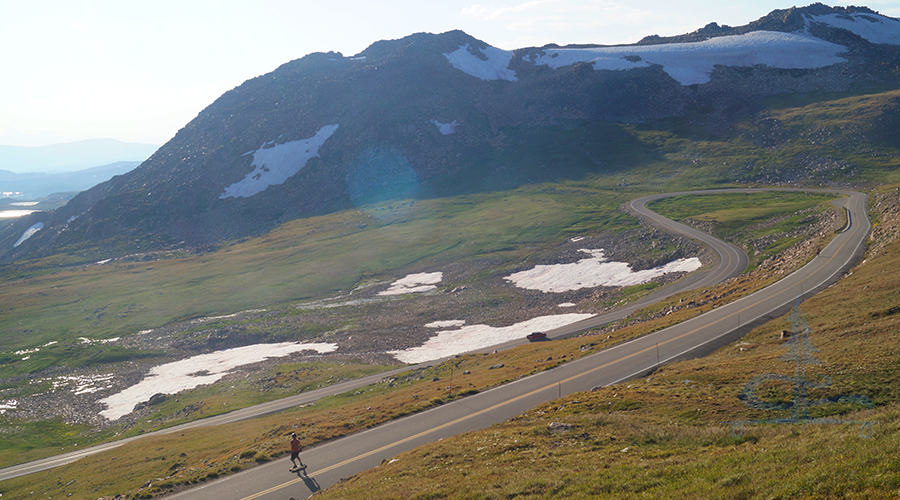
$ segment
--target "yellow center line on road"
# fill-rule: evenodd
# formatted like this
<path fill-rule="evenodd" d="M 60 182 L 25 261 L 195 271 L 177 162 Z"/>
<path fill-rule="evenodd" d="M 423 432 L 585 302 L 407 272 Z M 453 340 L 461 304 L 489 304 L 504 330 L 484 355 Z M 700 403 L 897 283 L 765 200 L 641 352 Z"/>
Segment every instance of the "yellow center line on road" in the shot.
<path fill-rule="evenodd" d="M 326 473 L 335 469 L 394 447 L 419 438 L 494 410 L 544 391 L 556 388 L 558 384 L 566 383 L 642 354 L 657 348 L 655 345 L 611 361 L 560 381 L 542 387 L 516 397 L 496 404 L 488 408 L 472 413 L 419 433 L 332 465 L 315 472 L 318 474 Z M 243 498 L 242 500 L 252 500 L 300 482 L 304 481 L 304 477 L 300 477 L 252 495 Z M 699 328 L 660 343 L 665 344 L 692 334 L 696 332 Z"/>
<path fill-rule="evenodd" d="M 316 471 L 317 474 L 326 473 L 348 464 L 381 452 L 465 421 L 547 390 L 554 389 L 561 384 L 570 382 L 658 348 L 657 345 L 664 345 L 679 340 L 696 333 L 700 330 L 717 324 L 733 317 L 759 303 L 756 302 L 720 319 L 696 328 L 677 336 L 608 362 L 572 376 L 510 399 L 443 424 L 351 458 Z M 243 498 L 242 500 L 252 500 L 306 480 L 303 476 L 282 484 Z M 833 260 L 846 243 L 853 238 L 847 238 L 835 251 L 832 256 L 827 258 L 819 267 L 816 272 Z M 789 290 L 784 290 L 777 295 L 785 294 Z"/>
<path fill-rule="evenodd" d="M 557 383 L 554 383 L 521 395 L 467 415 L 400 440 L 332 465 L 317 471 L 317 474 L 327 473 L 335 469 L 394 447 L 419 438 L 480 415 L 528 397 L 545 390 L 555 387 Z M 247 497 L 241 500 L 251 500 L 305 480 L 301 477 Z"/>
<path fill-rule="evenodd" d="M 343 461 L 315 472 L 319 474 L 326 473 L 353 462 L 384 451 L 391 448 L 419 438 L 494 410 L 544 391 L 556 388 L 560 384 L 569 382 L 655 349 L 657 344 L 624 356 L 562 380 L 542 387 L 508 400 L 503 401 L 485 409 L 480 410 L 427 430 Z M 241 500 L 252 500 L 300 482 L 304 481 L 303 476 L 247 497 Z M 706 326 L 697 328 L 678 336 L 660 343 L 664 345 L 697 332 Z M 724 320 L 724 318 L 711 324 L 715 324 Z"/>

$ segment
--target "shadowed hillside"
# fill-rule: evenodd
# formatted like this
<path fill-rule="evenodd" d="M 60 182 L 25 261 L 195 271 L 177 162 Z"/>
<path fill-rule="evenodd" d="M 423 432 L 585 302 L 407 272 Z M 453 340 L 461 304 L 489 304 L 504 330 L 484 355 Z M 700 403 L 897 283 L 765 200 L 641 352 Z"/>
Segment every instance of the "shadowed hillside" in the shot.
<path fill-rule="evenodd" d="M 536 182 L 620 174 L 659 159 L 664 152 L 638 138 L 627 126 L 663 127 L 676 122 L 687 140 L 740 138 L 737 122 L 755 118 L 769 96 L 809 96 L 829 91 L 858 93 L 897 87 L 900 22 L 863 8 L 833 8 L 817 5 L 777 12 L 739 28 L 710 26 L 690 35 L 633 46 L 497 49 L 460 31 L 437 34 L 418 33 L 398 40 L 380 41 L 351 58 L 338 53 L 316 53 L 287 63 L 224 94 L 137 169 L 85 192 L 59 211 L 28 216 L 0 236 L 0 254 L 5 261 L 84 249 L 95 258 L 151 249 L 205 246 L 270 230 L 285 221 L 391 199 L 418 199 L 509 189 Z M 14 249 L 11 245 L 39 221 L 42 229 Z M 745 180 L 743 173 L 735 172 L 722 180 Z"/>

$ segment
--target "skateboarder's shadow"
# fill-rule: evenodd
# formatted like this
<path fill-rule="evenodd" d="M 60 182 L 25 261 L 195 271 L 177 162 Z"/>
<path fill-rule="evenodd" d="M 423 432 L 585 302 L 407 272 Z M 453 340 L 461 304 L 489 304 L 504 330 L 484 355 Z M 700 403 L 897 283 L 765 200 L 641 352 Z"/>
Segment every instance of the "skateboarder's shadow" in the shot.
<path fill-rule="evenodd" d="M 302 478 L 307 488 L 313 493 L 318 491 L 321 489 L 319 485 L 316 480 L 312 477 L 308 476 L 306 470 L 306 466 L 300 469 L 295 471 L 298 477 Z"/>

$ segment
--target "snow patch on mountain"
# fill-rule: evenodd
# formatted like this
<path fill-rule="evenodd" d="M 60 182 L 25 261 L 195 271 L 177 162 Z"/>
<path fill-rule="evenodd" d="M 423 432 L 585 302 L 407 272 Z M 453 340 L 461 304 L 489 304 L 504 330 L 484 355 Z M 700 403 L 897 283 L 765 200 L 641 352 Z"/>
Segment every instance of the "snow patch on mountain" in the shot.
<path fill-rule="evenodd" d="M 443 320 L 429 323 L 424 325 L 427 328 L 438 328 L 459 327 L 465 325 L 466 321 L 464 320 Z"/>
<path fill-rule="evenodd" d="M 115 374 L 102 374 L 98 375 L 87 375 L 61 376 L 50 378 L 41 379 L 37 382 L 51 384 L 51 392 L 66 388 L 74 395 L 89 394 L 95 393 L 107 389 L 111 389 L 113 386 L 111 381 L 115 378 Z"/>
<path fill-rule="evenodd" d="M 481 324 L 477 325 L 463 326 L 457 329 L 440 331 L 420 346 L 407 349 L 387 352 L 401 362 L 408 363 L 420 363 L 488 347 L 515 339 L 521 339 L 531 332 L 551 330 L 589 318 L 592 314 L 573 314 L 542 316 L 504 327 L 495 327 Z"/>
<path fill-rule="evenodd" d="M 879 44 L 900 45 L 900 20 L 874 14 L 857 13 L 855 14 L 832 14 L 816 16 L 808 16 L 806 21 L 820 22 L 836 28 L 847 30 L 872 43 Z"/>
<path fill-rule="evenodd" d="M 18 400 L 2 400 L 0 403 L 0 415 L 4 414 L 9 410 L 16 410 L 18 407 Z"/>
<path fill-rule="evenodd" d="M 662 275 L 675 272 L 690 272 L 700 268 L 702 264 L 698 258 L 678 259 L 662 266 L 640 271 L 633 272 L 629 264 L 622 262 L 610 262 L 605 258 L 603 249 L 581 249 L 580 252 L 589 253 L 589 257 L 574 263 L 551 265 L 538 265 L 531 269 L 515 273 L 504 278 L 521 288 L 556 293 L 600 286 L 615 287 L 630 286 L 646 283 Z"/>
<path fill-rule="evenodd" d="M 435 120 L 431 120 L 431 123 L 435 124 L 442 135 L 449 135 L 454 133 L 455 129 L 459 124 L 456 120 L 450 123 L 442 123 Z"/>
<path fill-rule="evenodd" d="M 837 55 L 846 52 L 847 48 L 808 35 L 765 31 L 759 31 L 740 35 L 718 37 L 696 43 L 676 43 L 656 45 L 566 49 L 546 49 L 534 59 L 535 64 L 548 66 L 555 69 L 582 62 L 591 63 L 596 70 L 627 70 L 658 65 L 673 78 L 683 85 L 703 84 L 709 81 L 712 72 L 716 66 L 749 67 L 761 65 L 785 69 L 808 69 L 825 67 L 846 61 Z"/>
<path fill-rule="evenodd" d="M 24 232 L 13 246 L 13 247 L 17 247 L 36 233 L 44 227 L 44 222 L 38 222 L 30 227 Z"/>
<path fill-rule="evenodd" d="M 293 353 L 310 350 L 320 353 L 334 352 L 337 348 L 337 344 L 325 343 L 302 343 L 287 342 L 271 344 L 257 344 L 198 355 L 182 360 L 153 367 L 142 381 L 120 392 L 98 401 L 108 407 L 99 414 L 113 421 L 133 411 L 135 405 L 147 400 L 156 393 L 171 394 L 216 382 L 235 368 L 267 359 L 287 356 Z"/>
<path fill-rule="evenodd" d="M 432 273 L 424 273 L 410 274 L 403 278 L 392 283 L 390 287 L 386 290 L 379 292 L 378 295 L 383 296 L 398 295 L 410 293 L 417 293 L 429 291 L 437 288 L 437 284 L 441 282 L 443 276 L 443 272 L 434 272 Z"/>
<path fill-rule="evenodd" d="M 273 145 L 274 141 L 262 145 L 259 149 L 245 153 L 244 156 L 252 154 L 254 159 L 251 165 L 255 167 L 244 179 L 227 187 L 219 197 L 221 199 L 232 197 L 250 197 L 264 190 L 273 185 L 280 185 L 303 168 L 310 159 L 319 156 L 318 150 L 337 129 L 339 124 L 325 126 L 318 130 L 314 136 L 310 138 Z"/>
<path fill-rule="evenodd" d="M 508 69 L 514 53 L 489 46 L 483 49 L 470 49 L 469 43 L 459 47 L 456 51 L 443 54 L 448 60 L 452 66 L 470 75 L 486 81 L 500 80 L 517 81 L 515 71 Z M 473 52 L 478 52 L 487 59 L 483 59 Z"/>

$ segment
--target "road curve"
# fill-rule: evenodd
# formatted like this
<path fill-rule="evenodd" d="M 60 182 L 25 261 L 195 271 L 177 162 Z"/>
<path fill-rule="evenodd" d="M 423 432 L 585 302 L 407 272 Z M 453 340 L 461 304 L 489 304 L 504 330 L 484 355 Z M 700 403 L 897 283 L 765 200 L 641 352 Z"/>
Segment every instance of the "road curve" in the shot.
<path fill-rule="evenodd" d="M 837 192 L 848 197 L 835 203 L 847 208 L 848 221 L 846 226 L 819 255 L 793 274 L 760 291 L 674 326 L 613 347 L 544 372 L 402 419 L 304 451 L 303 459 L 310 467 L 302 473 L 289 473 L 284 459 L 222 479 L 171 497 L 179 499 L 267 499 L 302 498 L 420 445 L 505 421 L 542 403 L 576 392 L 616 383 L 650 373 L 661 363 L 704 354 L 741 336 L 755 326 L 785 313 L 799 297 L 807 297 L 834 282 L 861 258 L 870 227 L 866 207 L 866 196 L 859 192 Z M 640 214 L 651 197 L 632 202 L 632 208 Z"/>
<path fill-rule="evenodd" d="M 667 231 L 700 241 L 716 253 L 716 261 L 711 269 L 698 271 L 675 283 L 656 291 L 641 299 L 610 311 L 548 332 L 552 338 L 562 338 L 578 334 L 622 319 L 642 308 L 685 290 L 709 286 L 741 274 L 747 266 L 747 256 L 737 247 L 690 227 L 672 221 L 645 208 L 648 202 L 668 195 L 653 195 L 632 201 L 628 206 L 628 211 Z M 196 427 L 226 424 L 263 416 L 313 402 L 321 398 L 354 390 L 407 371 L 439 363 L 444 360 L 435 360 L 414 366 L 407 366 L 288 397 L 140 435 L 72 451 L 66 453 L 0 469 L 0 481 L 58 467 L 75 461 L 86 456 L 102 452 L 144 437 L 173 433 Z M 523 340 L 513 340 L 474 352 L 486 352 L 508 349 L 527 342 Z"/>
<path fill-rule="evenodd" d="M 784 313 L 799 295 L 808 296 L 834 281 L 862 256 L 864 241 L 869 229 L 865 195 L 855 192 L 827 191 L 849 196 L 841 201 L 850 216 L 847 227 L 811 262 L 787 278 L 754 294 L 685 322 L 533 376 L 329 443 L 304 451 L 304 461 L 312 465 L 303 475 L 287 474 L 285 461 L 260 466 L 172 497 L 179 498 L 234 499 L 304 497 L 339 480 L 379 464 L 382 460 L 425 443 L 502 422 L 539 404 L 571 393 L 614 383 L 648 373 L 660 362 L 704 354 L 738 337 L 756 325 Z M 635 200 L 629 204 L 629 210 L 663 229 L 702 241 L 716 252 L 720 261 L 710 270 L 689 276 L 676 287 L 669 287 L 625 308 L 602 315 L 550 332 L 551 337 L 572 335 L 617 320 L 650 303 L 688 288 L 706 287 L 741 273 L 746 266 L 746 256 L 735 247 L 694 229 L 671 221 L 648 210 L 645 205 L 654 199 L 684 194 L 748 192 L 753 190 L 716 190 L 710 191 L 659 194 Z M 396 372 L 409 371 L 408 367 L 254 407 L 160 431 L 166 433 L 203 425 L 214 425 L 272 413 L 328 395 L 363 386 Z M 66 462 L 53 456 L 53 465 L 38 467 L 28 464 L 21 465 L 27 472 L 4 476 L 11 468 L 0 470 L 0 480 L 61 465 Z M 83 449 L 71 461 L 91 452 Z M 117 446 L 120 442 L 99 446 L 105 449 Z M 505 344 L 501 348 L 524 343 L 517 341 Z"/>

